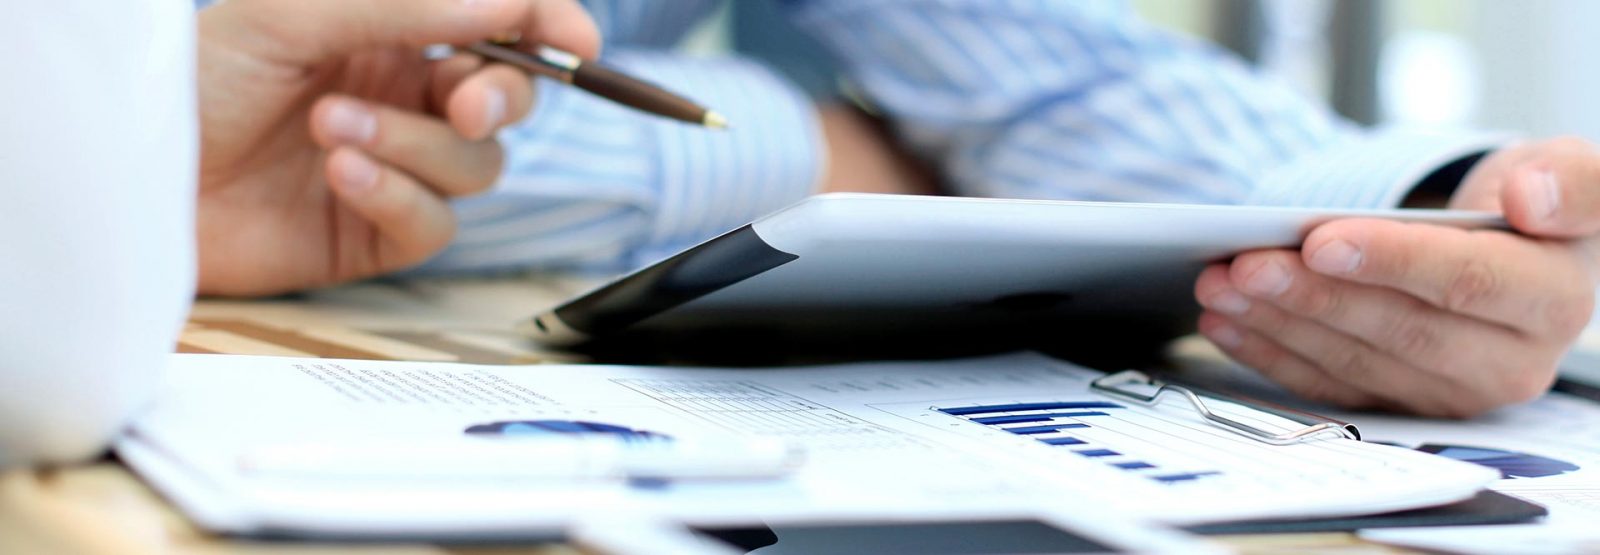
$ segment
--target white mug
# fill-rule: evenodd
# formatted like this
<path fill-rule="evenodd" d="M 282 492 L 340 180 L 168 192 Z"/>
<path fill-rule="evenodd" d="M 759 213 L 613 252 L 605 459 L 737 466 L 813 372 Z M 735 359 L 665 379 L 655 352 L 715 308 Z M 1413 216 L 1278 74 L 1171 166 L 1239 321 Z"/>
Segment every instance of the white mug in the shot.
<path fill-rule="evenodd" d="M 159 372 L 175 343 L 194 292 L 194 214 L 198 151 L 193 5 L 185 0 L 51 0 L 9 3 L 0 22 L 0 76 L 0 260 L 0 465 L 78 460 L 96 454 L 158 388 Z"/>

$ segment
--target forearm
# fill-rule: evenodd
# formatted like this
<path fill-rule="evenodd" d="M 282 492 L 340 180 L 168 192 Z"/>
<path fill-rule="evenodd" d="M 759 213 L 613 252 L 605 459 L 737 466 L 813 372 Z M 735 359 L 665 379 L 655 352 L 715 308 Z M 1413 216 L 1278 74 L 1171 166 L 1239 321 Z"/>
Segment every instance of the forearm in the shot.
<path fill-rule="evenodd" d="M 819 192 L 850 192 L 896 194 L 935 194 L 940 191 L 933 171 L 897 144 L 888 129 L 879 121 L 851 106 L 836 104 L 820 106 L 818 111 L 828 158 L 828 163 Z"/>
<path fill-rule="evenodd" d="M 1122 2 L 936 0 L 814 0 L 795 3 L 795 20 L 834 49 L 875 106 L 893 118 L 905 143 L 938 164 L 952 191 L 964 195 L 1089 200 L 1379 207 L 1397 205 L 1410 186 L 1441 165 L 1493 143 L 1481 136 L 1451 136 L 1362 130 L 1216 48 L 1148 25 Z"/>

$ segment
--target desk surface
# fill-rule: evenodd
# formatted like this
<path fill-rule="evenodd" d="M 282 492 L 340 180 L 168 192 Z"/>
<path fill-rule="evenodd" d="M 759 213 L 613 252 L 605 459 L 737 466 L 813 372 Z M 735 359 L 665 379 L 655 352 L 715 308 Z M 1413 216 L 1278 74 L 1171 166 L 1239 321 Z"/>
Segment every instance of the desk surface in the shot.
<path fill-rule="evenodd" d="M 256 301 L 204 301 L 197 304 L 177 348 L 189 352 L 511 364 L 564 361 L 559 354 L 538 351 L 509 331 L 511 324 L 582 290 L 587 284 L 572 279 L 534 278 L 367 283 L 287 298 Z M 447 547 L 416 544 L 374 546 L 234 541 L 201 532 L 116 461 L 59 469 L 0 473 L 0 553 L 335 553 L 355 552 L 472 554 L 485 553 L 576 553 L 565 546 L 494 547 Z M 1361 542 L 1350 534 L 1311 534 L 1307 535 L 1228 537 L 1223 541 L 1247 553 L 1397 553 L 1391 549 Z"/>

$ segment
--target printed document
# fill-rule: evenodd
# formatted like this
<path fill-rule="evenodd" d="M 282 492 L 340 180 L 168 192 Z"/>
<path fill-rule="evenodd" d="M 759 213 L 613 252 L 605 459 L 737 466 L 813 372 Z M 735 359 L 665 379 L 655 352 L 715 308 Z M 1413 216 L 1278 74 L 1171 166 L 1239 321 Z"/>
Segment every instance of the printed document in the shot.
<path fill-rule="evenodd" d="M 127 461 L 201 523 L 211 529 L 381 532 L 385 530 L 486 531 L 518 526 L 559 525 L 583 514 L 624 511 L 695 521 L 764 521 L 864 517 L 954 517 L 1056 510 L 1126 515 L 1177 524 L 1243 519 L 1308 517 L 1385 512 L 1464 500 L 1501 475 L 1482 466 L 1397 447 L 1326 436 L 1287 446 L 1269 445 L 1207 423 L 1181 399 L 1146 408 L 1094 393 L 1087 387 L 1097 373 L 1034 353 L 947 361 L 870 363 L 779 369 L 730 369 L 572 365 L 508 366 L 175 354 L 164 396 L 117 447 Z M 408 479 L 381 471 L 365 477 L 348 472 L 260 474 L 240 462 L 263 447 L 412 441 L 429 445 L 514 440 L 526 435 L 603 434 L 658 438 L 766 437 L 791 441 L 806 450 L 806 463 L 787 478 L 764 480 L 642 483 L 547 480 L 459 473 Z M 1213 400 L 1214 411 L 1266 429 L 1288 431 L 1304 425 L 1240 405 Z"/>
<path fill-rule="evenodd" d="M 1503 477 L 1490 488 L 1543 505 L 1550 515 L 1538 525 L 1429 528 L 1402 528 L 1366 531 L 1361 535 L 1374 540 L 1426 549 L 1465 553 L 1600 553 L 1600 532 L 1593 524 L 1600 521 L 1600 404 L 1554 391 L 1531 403 L 1502 409 L 1469 421 L 1443 421 L 1395 416 L 1349 415 L 1345 417 L 1360 424 L 1366 438 L 1481 464 L 1498 470 Z"/>

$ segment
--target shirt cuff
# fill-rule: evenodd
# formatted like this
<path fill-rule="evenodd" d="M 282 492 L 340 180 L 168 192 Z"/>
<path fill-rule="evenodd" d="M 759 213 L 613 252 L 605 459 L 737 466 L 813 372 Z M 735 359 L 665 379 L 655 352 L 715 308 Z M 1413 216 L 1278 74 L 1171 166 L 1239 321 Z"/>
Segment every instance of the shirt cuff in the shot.
<path fill-rule="evenodd" d="M 1312 207 L 1343 209 L 1378 209 L 1399 207 L 1408 194 L 1430 174 L 1456 160 L 1498 148 L 1511 140 L 1512 136 L 1504 133 L 1462 132 L 1449 133 L 1399 128 L 1388 128 L 1367 133 L 1353 134 L 1350 138 L 1305 155 L 1267 173 L 1245 203 L 1252 205 Z"/>

